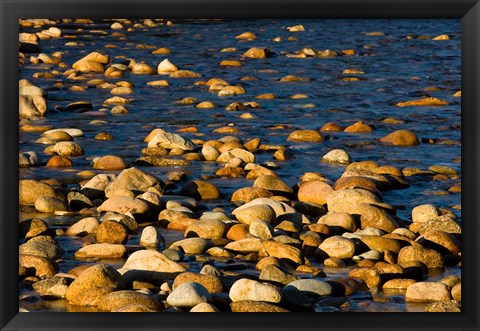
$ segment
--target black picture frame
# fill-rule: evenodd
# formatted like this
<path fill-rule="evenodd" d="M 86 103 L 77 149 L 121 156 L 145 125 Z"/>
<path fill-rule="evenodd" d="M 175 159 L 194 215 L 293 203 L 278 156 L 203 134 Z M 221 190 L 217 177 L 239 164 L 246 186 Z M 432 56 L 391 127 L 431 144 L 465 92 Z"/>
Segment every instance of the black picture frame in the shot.
<path fill-rule="evenodd" d="M 480 83 L 480 5 L 477 0 L 373 0 L 367 1 L 339 0 L 335 1 L 251 0 L 202 0 L 126 1 L 122 0 L 80 1 L 42 0 L 36 1 L 0 0 L 1 37 L 0 42 L 1 103 L 0 134 L 0 234 L 1 238 L 0 325 L 3 330 L 221 330 L 352 330 L 375 329 L 410 330 L 479 330 L 478 307 L 480 271 L 478 239 L 479 238 L 480 146 Z M 17 160 L 18 150 L 18 18 L 138 18 L 152 16 L 176 18 L 457 18 L 462 20 L 462 217 L 462 289 L 462 312 L 453 314 L 407 313 L 359 313 L 344 315 L 331 313 L 251 314 L 202 314 L 160 314 L 62 313 L 18 313 L 18 164 Z"/>

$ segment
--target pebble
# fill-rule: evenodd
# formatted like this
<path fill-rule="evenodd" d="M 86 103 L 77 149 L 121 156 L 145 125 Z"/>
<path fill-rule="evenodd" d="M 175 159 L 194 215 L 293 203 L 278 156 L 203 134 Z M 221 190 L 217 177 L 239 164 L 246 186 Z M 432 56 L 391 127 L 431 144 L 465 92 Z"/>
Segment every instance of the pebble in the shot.
<path fill-rule="evenodd" d="M 235 209 L 232 213 L 237 219 L 241 223 L 249 225 L 255 221 L 260 220 L 270 223 L 274 220 L 276 216 L 275 212 L 273 208 L 266 204 L 262 205 L 258 204 L 260 205 L 246 206 L 247 205 Z"/>
<path fill-rule="evenodd" d="M 123 214 L 127 212 L 131 212 L 135 216 L 144 217 L 150 215 L 150 209 L 147 203 L 139 199 L 134 198 L 126 196 L 118 196 L 107 199 L 97 208 L 97 212 L 102 212 L 109 211 L 118 213 Z"/>
<path fill-rule="evenodd" d="M 124 284 L 121 275 L 111 266 L 104 264 L 97 264 L 86 269 L 71 283 L 66 292 L 66 299 L 69 304 L 83 306 L 96 306 L 100 302 L 102 297 L 107 294 L 123 288 Z"/>
<path fill-rule="evenodd" d="M 65 298 L 66 293 L 68 286 L 68 280 L 64 277 L 53 277 L 53 278 L 42 280 L 37 282 L 32 285 L 33 290 L 37 292 L 41 297 L 46 299 L 57 298 L 61 299 Z"/>
<path fill-rule="evenodd" d="M 46 165 L 48 167 L 72 167 L 73 165 L 72 161 L 68 157 L 59 155 L 54 155 L 56 156 L 52 156 L 48 161 Z"/>
<path fill-rule="evenodd" d="M 161 75 L 164 75 L 169 74 L 178 70 L 178 67 L 171 62 L 167 59 L 164 59 L 164 60 L 160 62 L 157 68 L 157 73 Z"/>
<path fill-rule="evenodd" d="M 244 237 L 235 241 L 228 243 L 224 248 L 229 251 L 242 254 L 257 253 L 263 249 L 263 241 L 259 238 L 254 237 L 252 238 L 246 238 L 246 234 L 248 234 L 248 230 L 246 228 L 246 232 Z M 229 237 L 234 237 L 233 234 Z"/>
<path fill-rule="evenodd" d="M 209 240 L 197 237 L 193 237 L 195 238 L 189 238 L 177 241 L 173 243 L 170 247 L 171 248 L 182 248 L 185 253 L 188 254 L 202 254 L 211 246 L 211 242 Z"/>
<path fill-rule="evenodd" d="M 451 300 L 451 296 L 447 286 L 445 284 L 438 282 L 419 282 L 409 286 L 406 291 L 405 298 L 406 302 L 423 302 L 442 301 L 446 301 Z"/>
<path fill-rule="evenodd" d="M 19 167 L 31 167 L 40 166 L 42 163 L 42 159 L 38 154 L 33 151 L 28 151 L 30 152 L 19 153 Z"/>
<path fill-rule="evenodd" d="M 232 286 L 229 292 L 230 299 L 234 302 L 250 300 L 251 301 L 260 301 L 272 303 L 280 303 L 282 299 L 282 295 L 280 291 L 275 286 L 261 283 L 257 281 L 243 278 L 236 281 Z"/>
<path fill-rule="evenodd" d="M 321 280 L 315 279 L 299 279 L 301 280 L 296 280 L 290 283 L 281 289 L 284 296 L 292 296 L 296 295 L 300 292 L 308 296 L 312 296 L 316 297 L 321 296 L 328 296 L 332 295 L 333 289 L 331 285 L 327 282 Z"/>
<path fill-rule="evenodd" d="M 146 226 L 142 231 L 140 239 L 140 245 L 146 246 L 149 247 L 157 247 L 159 243 L 160 242 L 164 240 L 160 233 L 158 233 L 154 226 Z"/>
<path fill-rule="evenodd" d="M 33 270 L 34 276 L 42 278 L 50 278 L 57 274 L 59 270 L 58 264 L 51 260 L 44 257 L 34 255 L 26 254 L 19 253 L 19 266 L 26 268 L 30 270 Z"/>
<path fill-rule="evenodd" d="M 431 106 L 444 106 L 449 104 L 448 102 L 437 98 L 429 97 L 425 97 L 427 98 L 424 98 L 402 102 L 397 103 L 396 106 L 401 107 L 422 106 L 430 107 Z"/>
<path fill-rule="evenodd" d="M 111 259 L 120 258 L 126 255 L 127 251 L 125 246 L 120 244 L 100 243 L 96 244 L 93 244 L 85 246 L 81 248 L 75 252 L 75 258 L 80 259 L 88 259 L 92 258 L 105 259 Z"/>
<path fill-rule="evenodd" d="M 326 162 L 343 164 L 347 164 L 351 163 L 351 159 L 349 154 L 345 150 L 339 149 L 334 149 L 329 152 L 322 157 L 322 161 Z"/>
<path fill-rule="evenodd" d="M 312 180 L 308 181 L 300 182 L 298 193 L 298 200 L 302 202 L 306 202 L 311 203 L 322 205 L 326 204 L 327 198 L 333 191 L 332 187 L 328 184 L 322 181 L 318 180 Z"/>
<path fill-rule="evenodd" d="M 273 238 L 274 233 L 274 229 L 273 228 L 269 223 L 262 220 L 255 220 L 249 224 L 249 233 L 254 236 L 259 238 L 262 240 L 267 240 Z"/>
<path fill-rule="evenodd" d="M 228 230 L 228 225 L 220 220 L 216 220 L 210 219 L 212 220 L 200 220 L 188 226 L 185 231 L 185 238 L 194 237 L 198 237 L 206 239 L 216 239 L 223 238 L 226 234 Z"/>
<path fill-rule="evenodd" d="M 295 265 L 303 264 L 304 260 L 303 254 L 302 254 L 301 250 L 297 248 L 287 244 L 270 240 L 263 242 L 263 246 L 268 255 L 281 259 L 285 260 Z"/>
<path fill-rule="evenodd" d="M 336 235 L 326 239 L 320 244 L 319 249 L 329 256 L 327 257 L 335 258 L 348 259 L 353 257 L 355 252 L 355 246 L 352 240 Z"/>
<path fill-rule="evenodd" d="M 125 263 L 119 271 L 120 273 L 125 274 L 130 270 L 137 271 L 137 270 L 151 272 L 165 273 L 166 275 L 170 275 L 175 276 L 180 273 L 185 272 L 185 268 L 179 264 L 174 261 L 170 259 L 165 255 L 157 251 L 151 250 L 140 250 L 135 252 L 130 255 Z"/>
<path fill-rule="evenodd" d="M 212 297 L 205 287 L 198 283 L 192 282 L 187 282 L 180 285 L 168 296 L 166 301 L 170 306 L 175 307 L 181 307 L 188 308 L 193 307 L 201 303 L 208 302 L 206 303 L 212 302 Z"/>
<path fill-rule="evenodd" d="M 202 200 L 219 199 L 221 194 L 217 187 L 215 185 L 205 181 L 194 180 L 186 183 L 182 188 L 180 192 L 181 195 L 188 196 L 194 198 L 198 200 Z"/>
<path fill-rule="evenodd" d="M 395 146 L 412 146 L 417 145 L 420 143 L 416 134 L 410 131 L 406 130 L 398 130 L 394 132 L 393 132 L 382 138 L 379 140 L 382 142 L 391 144 Z"/>
<path fill-rule="evenodd" d="M 200 284 L 210 293 L 219 293 L 223 292 L 223 285 L 220 277 L 213 275 L 197 273 L 189 272 L 184 272 L 176 277 L 173 283 L 174 290 L 182 284 L 190 282 L 194 282 Z"/>
<path fill-rule="evenodd" d="M 160 311 L 162 307 L 160 303 L 152 296 L 137 291 L 125 290 L 120 290 L 122 291 L 117 291 L 107 294 L 100 299 L 97 308 L 101 311 L 107 311 L 109 312 L 118 311 L 125 307 L 130 307 L 128 310 L 132 311 L 131 305 L 136 305 L 142 307 L 139 311 Z M 140 308 L 136 308 L 137 312 Z"/>
<path fill-rule="evenodd" d="M 317 224 L 323 224 L 327 225 L 330 231 L 335 233 L 338 232 L 341 234 L 344 232 L 355 232 L 357 226 L 353 216 L 346 212 L 338 212 L 330 212 L 323 216 L 318 219 Z"/>
<path fill-rule="evenodd" d="M 287 141 L 300 142 L 320 142 L 324 141 L 322 136 L 318 131 L 314 130 L 296 130 L 292 132 L 288 135 Z"/>
<path fill-rule="evenodd" d="M 80 220 L 73 224 L 69 227 L 67 229 L 66 234 L 70 236 L 83 236 L 88 234 L 95 233 L 97 228 L 98 228 L 99 224 L 98 220 L 94 217 L 88 217 Z"/>
<path fill-rule="evenodd" d="M 258 177 L 255 181 L 253 185 L 253 187 L 258 187 L 263 188 L 270 191 L 275 194 L 280 195 L 285 195 L 292 194 L 294 190 L 281 180 L 274 176 L 268 175 L 263 175 Z"/>
<path fill-rule="evenodd" d="M 39 196 L 35 201 L 34 205 L 36 210 L 40 212 L 48 213 L 52 213 L 58 211 L 65 211 L 69 210 L 67 205 L 63 200 L 57 199 L 53 197 L 47 196 Z"/>
<path fill-rule="evenodd" d="M 414 261 L 418 261 L 423 263 L 429 268 L 443 268 L 443 258 L 441 254 L 435 250 L 427 248 L 425 248 L 420 245 L 414 246 L 407 246 L 401 249 L 398 255 L 398 263 L 400 264 Z"/>
<path fill-rule="evenodd" d="M 84 154 L 83 149 L 77 144 L 73 142 L 69 141 L 63 141 L 56 143 L 53 147 L 53 151 L 58 154 L 64 156 L 79 156 Z"/>
<path fill-rule="evenodd" d="M 375 194 L 366 190 L 360 189 L 341 189 L 343 190 L 333 191 L 327 198 L 327 206 L 329 212 L 338 211 L 343 211 L 351 213 L 351 211 L 355 211 L 354 206 L 363 203 L 367 204 L 376 203 L 380 203 L 381 199 Z"/>
<path fill-rule="evenodd" d="M 271 52 L 269 48 L 262 48 L 255 47 L 251 48 L 242 55 L 248 58 L 266 58 L 271 57 Z"/>

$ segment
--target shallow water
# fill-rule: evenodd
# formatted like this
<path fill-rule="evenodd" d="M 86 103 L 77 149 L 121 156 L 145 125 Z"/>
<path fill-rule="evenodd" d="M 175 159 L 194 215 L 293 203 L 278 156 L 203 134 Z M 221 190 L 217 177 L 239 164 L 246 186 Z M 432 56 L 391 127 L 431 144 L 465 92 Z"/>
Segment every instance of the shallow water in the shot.
<path fill-rule="evenodd" d="M 58 69 L 56 65 L 26 63 L 20 67 L 20 78 L 27 78 L 48 93 L 46 117 L 31 124 L 52 125 L 56 128 L 75 127 L 83 130 L 85 136 L 74 139 L 85 150 L 85 156 L 71 158 L 75 166 L 67 170 L 43 167 L 20 169 L 20 178 L 59 178 L 75 188 L 81 180 L 75 173 L 92 168 L 91 161 L 94 157 L 110 154 L 119 155 L 132 165 L 146 146 L 143 140 L 153 128 L 159 127 L 172 133 L 185 126 L 196 126 L 199 133 L 181 133 L 184 138 L 217 139 L 225 135 L 212 133 L 213 129 L 232 123 L 241 130 L 238 136 L 244 141 L 260 136 L 264 144 L 287 145 L 296 158 L 276 162 L 280 167 L 275 170 L 281 179 L 291 186 L 300 181 L 301 175 L 308 171 L 319 171 L 334 182 L 344 172 L 345 166 L 322 163 L 320 158 L 331 149 L 340 148 L 347 150 L 353 161 L 374 160 L 383 165 L 393 165 L 399 168 L 416 167 L 426 170 L 430 165 L 446 165 L 460 172 L 461 140 L 461 119 L 460 98 L 451 96 L 461 88 L 460 63 L 460 20 L 451 20 L 177 20 L 171 27 L 163 25 L 128 32 L 120 30 L 127 38 L 111 37 L 110 21 L 99 21 L 89 25 L 57 24 L 64 34 L 75 38 L 62 38 L 40 41 L 44 53 L 62 52 L 62 61 L 70 65 L 93 50 L 112 56 L 114 63 L 122 63 L 122 56 L 144 62 L 155 68 L 166 57 L 180 68 L 199 72 L 203 78 L 176 79 L 165 76 L 134 75 L 128 72 L 122 79 L 112 79 L 99 74 L 89 76 L 112 82 L 123 80 L 133 83 L 135 93 L 124 97 L 136 99 L 126 106 L 131 112 L 126 115 L 116 115 L 100 110 L 104 100 L 111 97 L 110 90 L 91 87 L 82 92 L 69 90 L 72 85 L 85 85 L 86 81 L 71 80 L 60 74 L 53 79 L 32 79 L 34 72 Z M 383 191 L 384 201 L 398 207 L 397 215 L 408 222 L 412 208 L 419 204 L 428 203 L 451 209 L 461 218 L 461 209 L 451 207 L 460 205 L 460 194 L 450 194 L 446 190 L 461 179 L 442 182 L 416 176 L 409 179 L 411 185 L 408 189 Z M 327 122 L 334 121 L 345 127 L 361 119 L 375 128 L 371 133 L 326 133 L 324 143 L 316 144 L 286 142 L 287 135 L 295 129 L 318 129 Z M 407 129 L 416 133 L 420 139 L 450 139 L 454 144 L 434 144 L 424 143 L 414 147 L 395 147 L 384 145 L 376 140 L 397 129 Z M 144 171 L 164 179 L 170 170 L 179 169 L 190 172 L 189 179 L 212 176 L 219 167 L 217 163 L 194 161 L 190 167 L 138 167 Z M 245 179 L 211 178 L 213 182 L 225 196 L 225 200 L 205 203 L 207 208 L 222 207 L 229 213 L 235 207 L 228 199 L 239 187 L 251 186 L 253 182 Z M 232 85 L 241 84 L 248 94 L 232 97 L 219 97 L 204 86 L 194 86 L 193 82 L 213 77 L 225 79 Z M 424 309 L 422 305 L 410 305 L 394 296 L 391 302 L 371 302 L 366 306 L 351 304 L 350 311 L 415 311 Z M 355 49 L 359 55 L 328 58 L 289 58 L 284 55 L 306 47 L 317 50 L 330 49 L 339 52 L 345 49 Z M 267 59 L 243 59 L 241 67 L 220 67 L 219 62 L 226 59 L 238 59 L 251 47 L 269 47 L 275 56 Z M 73 259 L 73 253 L 82 245 L 81 241 L 66 237 L 56 237 L 67 253 L 59 263 L 63 272 L 82 263 Z M 448 107 L 394 107 L 395 103 L 423 97 L 430 96 L 449 101 Z M 43 152 L 46 146 L 34 143 L 41 134 L 20 132 L 19 151 L 35 151 L 48 159 Z M 251 119 L 239 118 L 244 111 L 226 111 L 225 107 L 235 101 L 258 101 L 263 108 L 247 110 L 257 118 Z M 54 228 L 65 228 L 83 216 L 68 217 L 37 213 Z M 22 307 L 34 310 L 61 311 L 70 309 L 60 302 L 21 303 Z M 216 103 L 216 109 L 196 109 L 195 105 L 179 106 L 174 103 L 186 96 Z M 91 112 L 79 113 L 56 110 L 80 99 L 91 102 L 94 108 Z M 364 71 L 360 81 L 348 82 L 341 80 L 342 72 L 346 68 L 357 68 Z M 432 37 L 447 33 L 451 40 L 443 41 L 405 39 L 407 35 L 428 35 Z M 310 83 L 286 83 L 277 81 L 286 74 L 312 78 Z M 239 41 L 233 37 L 245 31 L 253 31 L 257 36 L 257 41 Z M 96 141 L 93 136 L 102 131 L 110 132 L 116 139 L 112 141 Z M 167 87 L 149 87 L 146 82 L 164 78 L 171 84 Z M 285 27 L 303 23 L 307 32 L 289 33 Z M 151 51 L 160 47 L 167 47 L 173 52 L 167 56 L 152 55 Z M 403 118 L 405 124 L 386 124 L 379 121 L 386 117 Z M 258 163 L 272 161 L 272 153 L 255 153 Z M 253 97 L 264 93 L 275 93 L 277 100 L 258 100 Z M 165 238 L 180 239 L 181 233 L 163 230 Z M 84 47 L 64 46 L 67 41 L 84 42 Z M 309 99 L 289 99 L 295 93 L 307 94 Z M 236 47 L 238 51 L 227 53 L 219 52 L 224 47 Z M 383 31 L 384 36 L 366 36 L 370 31 Z M 31 218 L 35 213 L 20 213 L 20 219 Z M 285 130 L 272 130 L 273 125 L 287 125 Z M 244 76 L 255 76 L 259 80 L 241 81 Z M 460 275 L 460 269 L 454 268 L 444 272 Z M 129 244 L 138 244 L 138 235 L 129 239 Z M 104 120 L 103 125 L 91 124 L 91 120 Z M 21 32 L 38 32 L 32 28 L 21 28 Z M 438 87 L 438 91 L 423 91 L 431 86 Z M 299 41 L 287 41 L 288 36 L 295 36 Z M 94 30 L 104 30 L 106 34 L 98 34 Z M 281 36 L 281 43 L 271 40 Z M 112 43 L 118 48 L 105 48 Z M 60 81 L 64 87 L 54 87 Z M 445 195 L 433 194 L 440 191 Z"/>

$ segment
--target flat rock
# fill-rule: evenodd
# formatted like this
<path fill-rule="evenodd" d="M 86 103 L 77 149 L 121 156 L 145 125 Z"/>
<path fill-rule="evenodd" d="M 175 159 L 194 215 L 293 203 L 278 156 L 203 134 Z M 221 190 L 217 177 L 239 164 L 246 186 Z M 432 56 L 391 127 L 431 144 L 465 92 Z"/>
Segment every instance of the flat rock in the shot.
<path fill-rule="evenodd" d="M 258 312 L 260 313 L 271 312 L 284 313 L 289 311 L 285 309 L 274 304 L 260 301 L 245 300 L 243 301 L 232 302 L 230 305 L 232 312 L 247 312 L 254 313 Z"/>
<path fill-rule="evenodd" d="M 329 257 L 336 258 L 348 259 L 353 257 L 355 252 L 355 247 L 354 243 L 350 240 L 346 238 L 339 236 L 333 236 L 324 240 L 320 246 L 319 245 L 319 249 L 325 252 Z"/>
<path fill-rule="evenodd" d="M 447 285 L 439 282 L 419 282 L 409 286 L 406 291 L 405 298 L 406 302 L 423 302 L 442 301 L 446 301 L 451 300 L 451 296 Z"/>
<path fill-rule="evenodd" d="M 124 285 L 122 277 L 113 267 L 105 264 L 98 264 L 85 269 L 69 286 L 66 293 L 66 299 L 69 304 L 85 306 L 96 306 L 100 301 L 103 296 L 114 291 L 122 289 Z"/>
<path fill-rule="evenodd" d="M 121 196 L 117 197 L 113 197 L 108 199 L 97 208 L 97 211 L 100 212 L 108 211 L 123 214 L 129 212 L 134 215 L 145 216 L 150 214 L 150 210 L 148 204 L 141 200 L 130 197 Z"/>
<path fill-rule="evenodd" d="M 85 246 L 79 249 L 75 254 L 75 258 L 82 259 L 94 258 L 105 259 L 111 259 L 120 258 L 126 255 L 127 251 L 125 246 L 120 244 L 98 243 L 100 244 L 93 244 Z"/>
<path fill-rule="evenodd" d="M 415 246 L 407 246 L 401 249 L 398 255 L 398 263 L 400 264 L 414 261 L 418 261 L 424 263 L 429 268 L 443 268 L 443 258 L 441 254 L 435 250 L 422 247 L 420 244 Z"/>

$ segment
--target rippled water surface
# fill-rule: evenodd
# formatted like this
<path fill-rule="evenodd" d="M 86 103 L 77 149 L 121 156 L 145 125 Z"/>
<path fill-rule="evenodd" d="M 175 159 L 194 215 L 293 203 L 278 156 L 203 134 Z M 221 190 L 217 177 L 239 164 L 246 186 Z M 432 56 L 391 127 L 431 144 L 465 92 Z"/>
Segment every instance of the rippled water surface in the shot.
<path fill-rule="evenodd" d="M 198 133 L 181 133 L 187 139 L 217 139 L 225 135 L 213 133 L 214 129 L 230 124 L 240 130 L 237 135 L 244 141 L 260 136 L 263 144 L 286 145 L 295 158 L 276 162 L 280 167 L 275 170 L 281 179 L 291 186 L 299 182 L 303 172 L 319 171 L 333 182 L 344 172 L 346 166 L 321 163 L 321 157 L 334 148 L 346 149 L 354 161 L 373 160 L 382 165 L 427 169 L 432 165 L 445 165 L 461 171 L 461 119 L 460 98 L 452 95 L 461 89 L 460 62 L 460 20 L 448 20 L 178 20 L 172 26 L 160 25 L 148 28 L 136 28 L 132 31 L 110 29 L 111 21 L 98 21 L 92 24 L 57 23 L 63 34 L 62 38 L 41 41 L 42 52 L 49 54 L 59 51 L 68 67 L 93 50 L 110 55 L 113 63 L 124 63 L 128 57 L 155 67 L 166 57 L 181 69 L 192 70 L 201 74 L 201 78 L 174 79 L 167 76 L 135 75 L 127 72 L 122 79 L 107 78 L 103 74 L 89 75 L 87 80 L 72 80 L 61 74 L 65 69 L 54 65 L 26 63 L 20 67 L 20 78 L 26 78 L 47 92 L 48 111 L 44 118 L 34 121 L 35 125 L 52 125 L 56 128 L 75 127 L 83 130 L 85 136 L 74 139 L 85 150 L 85 156 L 71 158 L 75 166 L 67 170 L 43 167 L 20 169 L 20 177 L 37 179 L 56 178 L 66 181 L 70 187 L 77 187 L 82 179 L 75 174 L 79 171 L 92 168 L 92 158 L 113 153 L 133 164 L 146 146 L 143 140 L 153 128 L 158 127 L 170 132 L 189 126 L 196 126 Z M 460 194 L 450 194 L 447 189 L 461 180 L 436 181 L 416 176 L 408 189 L 383 191 L 384 201 L 398 207 L 397 215 L 409 222 L 412 207 L 425 203 L 451 209 L 460 217 Z M 134 99 L 127 105 L 130 114 L 118 115 L 103 110 L 112 108 L 101 104 L 112 95 L 109 89 L 99 89 L 91 85 L 83 92 L 70 90 L 73 85 L 84 86 L 95 77 L 113 83 L 125 79 L 133 84 L 135 93 L 124 97 Z M 334 121 L 345 127 L 361 120 L 375 128 L 371 133 L 324 133 L 325 142 L 319 144 L 287 142 L 287 136 L 295 129 L 318 129 L 327 122 Z M 390 296 L 388 300 L 369 300 L 367 305 L 355 304 L 364 301 L 362 297 L 352 298 L 351 311 L 422 311 L 423 305 L 405 304 L 404 297 Z M 218 187 L 226 199 L 205 204 L 208 208 L 221 207 L 230 212 L 235 207 L 228 199 L 237 188 L 252 186 L 252 180 L 216 178 L 208 179 Z M 225 79 L 232 85 L 241 84 L 247 94 L 220 98 L 203 85 L 193 85 L 197 81 L 205 81 L 214 77 Z M 416 133 L 423 143 L 413 147 L 394 147 L 381 144 L 378 139 L 397 129 L 407 129 Z M 330 49 L 338 53 L 346 49 L 354 49 L 358 55 L 329 58 L 295 58 L 287 57 L 303 48 Z M 73 254 L 83 244 L 80 239 L 56 237 L 67 252 L 59 264 L 63 272 L 84 262 L 73 260 Z M 175 168 L 189 172 L 188 179 L 212 177 L 220 165 L 214 162 L 194 161 L 191 166 Z M 24 209 L 20 214 L 21 219 L 37 216 L 48 221 L 53 228 L 65 228 L 83 216 L 40 215 Z M 19 151 L 35 151 L 48 159 L 44 152 L 46 146 L 35 143 L 41 134 L 20 132 Z M 450 105 L 438 107 L 395 107 L 396 103 L 419 98 L 429 96 L 448 101 Z M 61 311 L 69 310 L 63 300 L 22 302 L 21 306 L 34 310 Z M 233 102 L 257 101 L 263 108 L 245 110 L 255 115 L 254 119 L 244 119 L 239 116 L 246 111 L 226 111 L 225 107 Z M 265 59 L 249 59 L 242 56 L 251 47 L 269 47 L 274 57 Z M 217 106 L 212 109 L 198 109 L 193 105 L 182 106 L 174 103 L 185 97 L 195 97 L 199 101 L 211 101 Z M 93 103 L 93 111 L 81 113 L 61 110 L 67 104 L 83 100 Z M 173 167 L 138 167 L 163 179 Z M 286 74 L 312 78 L 308 83 L 293 83 L 279 82 Z M 61 72 L 52 79 L 32 79 L 33 73 L 54 70 Z M 246 31 L 253 31 L 258 38 L 254 41 L 240 41 L 234 36 Z M 223 67 L 218 64 L 225 59 L 234 59 L 242 61 L 241 67 Z M 169 242 L 180 239 L 183 234 L 168 230 L 161 230 Z M 447 33 L 451 39 L 439 41 L 416 38 L 420 35 L 436 36 Z M 95 135 L 104 130 L 116 138 L 112 141 L 94 140 Z M 147 82 L 164 78 L 171 84 L 167 87 L 150 87 Z M 273 161 L 272 153 L 255 153 L 258 163 Z M 387 124 L 381 121 L 385 116 L 405 120 L 404 124 Z M 167 46 L 172 52 L 168 55 L 152 55 L 152 50 Z M 351 68 L 362 69 L 364 75 L 343 75 L 342 70 Z M 302 23 L 307 31 L 292 33 L 285 28 Z M 259 100 L 254 97 L 264 93 L 273 93 L 278 97 L 272 100 Z M 460 275 L 460 269 L 453 268 L 445 271 L 440 278 L 448 274 Z M 288 97 L 298 93 L 307 94 L 308 99 L 292 99 Z M 359 76 L 361 81 L 342 81 L 345 76 Z M 328 277 L 344 276 L 349 273 L 345 272 L 326 273 Z M 84 47 L 64 45 L 69 41 L 84 43 Z M 383 31 L 383 36 L 368 36 L 371 31 Z M 219 52 L 225 47 L 236 47 L 235 52 Z M 129 239 L 129 244 L 138 244 L 138 235 Z M 22 32 L 39 32 L 33 28 L 21 28 Z M 257 80 L 240 80 L 246 76 L 255 76 Z M 111 36 L 114 31 L 122 33 L 125 37 Z M 110 262 L 116 266 L 122 266 L 122 260 Z M 428 139 L 441 141 L 449 143 L 428 143 Z M 284 125 L 285 129 L 273 130 L 276 125 Z M 94 124 L 92 120 L 103 120 L 103 124 Z M 298 40 L 287 40 L 292 35 Z M 272 40 L 281 36 L 281 42 Z M 21 126 L 29 121 L 21 120 Z"/>

